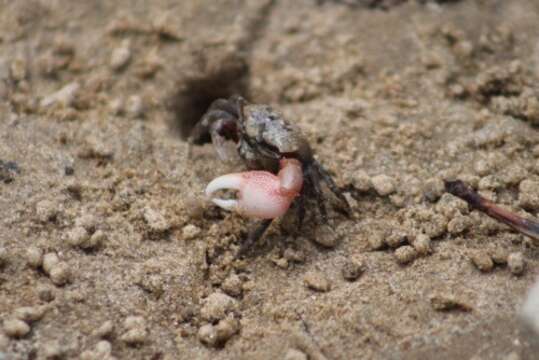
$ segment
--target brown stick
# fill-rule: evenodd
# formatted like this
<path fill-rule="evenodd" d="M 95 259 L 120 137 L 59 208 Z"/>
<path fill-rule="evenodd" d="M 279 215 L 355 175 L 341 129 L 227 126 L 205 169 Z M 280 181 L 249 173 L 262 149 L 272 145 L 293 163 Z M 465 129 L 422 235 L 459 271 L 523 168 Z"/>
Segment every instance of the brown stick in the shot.
<path fill-rule="evenodd" d="M 500 207 L 491 201 L 485 198 L 480 195 L 470 187 L 460 180 L 454 181 L 445 181 L 445 187 L 446 191 L 466 201 L 471 207 L 483 212 L 489 216 L 505 224 L 530 237 L 536 240 L 539 240 L 539 223 L 535 220 L 529 220 Z"/>

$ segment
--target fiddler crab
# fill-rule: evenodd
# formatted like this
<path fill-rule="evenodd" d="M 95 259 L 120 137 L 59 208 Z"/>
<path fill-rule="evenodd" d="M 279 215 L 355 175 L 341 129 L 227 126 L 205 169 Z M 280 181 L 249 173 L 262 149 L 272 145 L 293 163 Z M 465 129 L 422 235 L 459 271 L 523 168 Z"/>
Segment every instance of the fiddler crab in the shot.
<path fill-rule="evenodd" d="M 327 211 L 322 188 L 323 182 L 339 200 L 340 208 L 348 215 L 350 211 L 349 204 L 339 188 L 325 168 L 314 158 L 312 149 L 299 128 L 285 120 L 280 112 L 267 105 L 250 104 L 240 96 L 234 96 L 228 99 L 218 99 L 213 102 L 207 111 L 193 129 L 189 137 L 189 144 L 199 143 L 209 136 L 221 160 L 226 160 L 231 156 L 227 152 L 227 141 L 235 142 L 237 152 L 251 171 L 227 174 L 216 178 L 209 183 L 205 190 L 206 195 L 216 205 L 226 210 L 235 211 L 246 217 L 262 220 L 251 230 L 240 249 L 241 254 L 261 237 L 270 225 L 273 219 L 284 215 L 293 203 L 297 206 L 298 219 L 301 227 L 305 213 L 305 199 L 315 199 L 323 222 L 327 224 Z M 237 191 L 237 199 L 211 198 L 218 190 L 231 189 Z"/>

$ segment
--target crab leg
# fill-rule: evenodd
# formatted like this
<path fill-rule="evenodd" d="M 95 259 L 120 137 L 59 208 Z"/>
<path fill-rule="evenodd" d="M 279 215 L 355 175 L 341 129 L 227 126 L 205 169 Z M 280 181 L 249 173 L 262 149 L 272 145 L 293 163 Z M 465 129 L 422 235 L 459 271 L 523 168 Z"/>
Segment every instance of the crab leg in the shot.
<path fill-rule="evenodd" d="M 284 215 L 295 198 L 300 192 L 303 185 L 303 174 L 301 165 L 299 161 L 294 159 L 284 159 L 280 161 L 280 172 L 276 175 L 266 171 L 251 171 L 239 173 L 234 173 L 221 176 L 211 181 L 206 188 L 206 196 L 211 197 L 217 190 L 230 189 L 238 191 L 237 199 L 228 199 L 212 198 L 212 202 L 223 209 L 231 211 L 236 211 L 247 217 L 259 219 L 272 219 Z"/>

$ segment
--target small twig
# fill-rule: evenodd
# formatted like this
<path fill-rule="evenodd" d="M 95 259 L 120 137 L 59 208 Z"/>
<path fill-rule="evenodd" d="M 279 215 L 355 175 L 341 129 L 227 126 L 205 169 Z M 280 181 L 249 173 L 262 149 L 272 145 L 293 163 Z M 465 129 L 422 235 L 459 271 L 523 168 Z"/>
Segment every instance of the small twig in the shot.
<path fill-rule="evenodd" d="M 480 195 L 470 187 L 460 180 L 454 181 L 445 181 L 445 187 L 446 191 L 466 201 L 471 207 L 483 212 L 489 216 L 536 240 L 539 240 L 539 222 L 536 220 L 532 220 L 526 219 L 514 213 L 500 207 L 491 201 L 485 198 Z"/>

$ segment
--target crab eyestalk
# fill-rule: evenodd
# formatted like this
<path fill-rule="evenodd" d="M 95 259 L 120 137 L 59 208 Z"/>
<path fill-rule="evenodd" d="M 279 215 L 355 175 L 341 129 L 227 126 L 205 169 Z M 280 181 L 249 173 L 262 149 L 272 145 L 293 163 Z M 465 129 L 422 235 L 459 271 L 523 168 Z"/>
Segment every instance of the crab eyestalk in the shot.
<path fill-rule="evenodd" d="M 236 199 L 228 199 L 212 198 L 212 202 L 223 209 L 231 211 L 235 211 L 247 217 L 259 219 L 273 219 L 281 216 L 286 213 L 296 196 L 300 194 L 303 184 L 303 173 L 301 163 L 295 159 L 282 159 L 280 162 L 280 170 L 277 175 L 271 173 L 266 171 L 251 171 L 239 173 L 234 173 L 221 176 L 211 181 L 207 186 L 205 191 L 207 196 L 211 198 L 213 194 L 219 190 L 230 189 L 238 191 Z"/>

